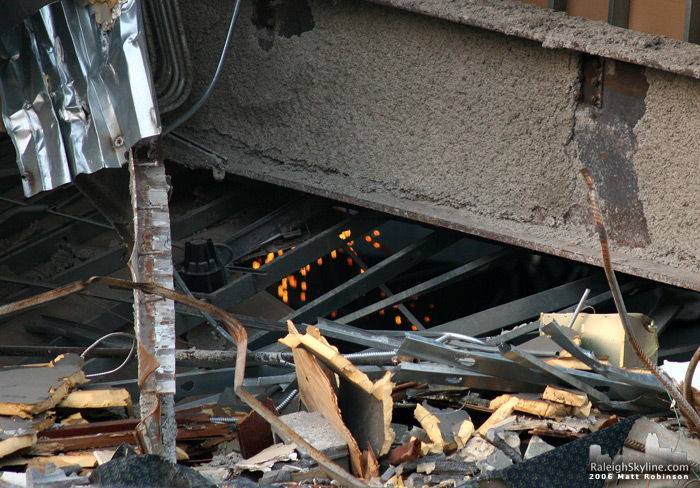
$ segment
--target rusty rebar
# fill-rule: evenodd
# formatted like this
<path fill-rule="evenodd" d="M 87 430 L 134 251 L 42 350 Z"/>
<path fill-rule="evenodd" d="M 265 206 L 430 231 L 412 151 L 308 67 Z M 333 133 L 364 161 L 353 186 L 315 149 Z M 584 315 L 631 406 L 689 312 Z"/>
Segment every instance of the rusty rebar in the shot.
<path fill-rule="evenodd" d="M 684 381 L 684 395 L 689 404 L 695 409 L 695 404 L 692 393 L 692 382 L 697 365 L 700 360 L 700 347 L 698 347 L 689 362 Z"/>
<path fill-rule="evenodd" d="M 696 433 L 700 433 L 700 416 L 668 378 L 653 364 L 639 344 L 631 327 L 620 289 L 615 276 L 611 261 L 607 233 L 602 218 L 595 183 L 587 168 L 582 168 L 581 173 L 588 187 L 588 195 L 595 224 L 601 247 L 603 265 L 613 298 L 625 332 L 637 356 L 664 387 L 667 391 L 689 423 L 691 427 Z"/>

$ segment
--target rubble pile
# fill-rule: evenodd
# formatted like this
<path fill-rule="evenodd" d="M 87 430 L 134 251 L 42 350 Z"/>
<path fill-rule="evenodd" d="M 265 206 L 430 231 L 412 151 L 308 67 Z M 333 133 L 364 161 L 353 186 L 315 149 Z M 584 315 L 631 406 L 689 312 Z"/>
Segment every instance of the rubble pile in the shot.
<path fill-rule="evenodd" d="M 322 321 L 318 327 L 288 325 L 288 335 L 278 341 L 291 351 L 296 374 L 271 387 L 248 388 L 277 419 L 323 454 L 323 463 L 289 440 L 285 430 L 265 419 L 236 395 L 235 389 L 227 388 L 217 401 L 181 408 L 176 412 L 178 461 L 194 468 L 208 484 L 237 487 L 242 483 L 285 486 L 302 483 L 349 483 L 327 468 L 332 463 L 360 485 L 404 487 L 497 486 L 601 486 L 606 483 L 660 482 L 648 486 L 674 486 L 676 481 L 692 482 L 700 471 L 700 443 L 675 412 L 668 395 L 649 372 L 616 364 L 581 347 L 587 334 L 560 325 L 543 313 L 540 336 L 517 346 L 452 334 L 443 335 L 410 333 L 384 335 Z M 92 389 L 81 369 L 82 357 L 68 353 L 49 363 L 7 367 L 1 370 L 0 426 L 0 461 L 3 485 L 44 486 L 101 485 L 95 468 L 145 451 L 129 393 L 123 389 Z M 680 473 L 594 471 L 595 455 L 626 462 L 630 459 L 680 465 Z M 348 356 L 372 365 L 355 365 L 324 337 L 323 330 L 362 342 L 382 344 L 385 351 L 374 350 Z"/>

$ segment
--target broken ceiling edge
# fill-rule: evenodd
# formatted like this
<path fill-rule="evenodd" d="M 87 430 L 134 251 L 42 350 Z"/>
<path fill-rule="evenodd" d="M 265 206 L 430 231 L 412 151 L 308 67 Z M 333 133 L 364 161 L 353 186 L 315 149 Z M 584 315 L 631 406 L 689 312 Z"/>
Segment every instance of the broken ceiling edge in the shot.
<path fill-rule="evenodd" d="M 458 0 L 451 2 L 423 0 L 369 0 L 370 2 L 473 27 L 484 29 L 539 42 L 546 48 L 565 49 L 596 55 L 700 79 L 700 45 L 683 42 L 658 35 L 637 32 L 598 21 L 570 16 L 563 12 L 546 9 L 512 0 Z"/>

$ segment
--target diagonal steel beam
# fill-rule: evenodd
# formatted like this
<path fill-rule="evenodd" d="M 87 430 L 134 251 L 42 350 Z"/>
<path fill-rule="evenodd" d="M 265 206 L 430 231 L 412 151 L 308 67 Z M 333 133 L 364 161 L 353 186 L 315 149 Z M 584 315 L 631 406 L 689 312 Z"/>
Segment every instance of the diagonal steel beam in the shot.
<path fill-rule="evenodd" d="M 425 282 L 410 288 L 402 292 L 386 298 L 364 308 L 351 313 L 336 320 L 337 323 L 346 324 L 364 317 L 376 312 L 407 300 L 422 296 L 470 277 L 483 271 L 502 259 L 513 255 L 512 251 L 508 249 L 503 249 L 473 261 Z"/>
<path fill-rule="evenodd" d="M 516 300 L 507 303 L 493 308 L 434 327 L 430 330 L 455 332 L 473 336 L 477 336 L 491 333 L 514 324 L 521 323 L 538 316 L 543 312 L 560 309 L 578 302 L 584 290 L 589 287 L 596 292 L 602 290 L 605 285 L 604 277 L 599 274 L 585 278 Z"/>
<path fill-rule="evenodd" d="M 425 328 L 421 322 L 410 312 L 406 306 L 398 303 L 397 308 L 417 330 L 425 330 Z M 363 272 L 370 268 L 359 255 L 345 243 L 343 248 L 353 261 L 360 266 Z M 380 284 L 379 289 L 388 297 L 393 297 L 394 293 L 384 284 Z"/>
<path fill-rule="evenodd" d="M 225 241 L 233 253 L 232 262 L 242 258 L 262 245 L 303 224 L 311 218 L 328 207 L 328 205 L 323 205 L 324 200 L 318 197 L 304 196 L 295 198 L 242 229 Z"/>
<path fill-rule="evenodd" d="M 385 222 L 389 218 L 381 214 L 367 211 L 359 213 L 319 234 L 292 250 L 264 265 L 260 269 L 264 274 L 248 274 L 205 296 L 212 304 L 224 308 L 232 306 L 252 296 L 302 268 L 318 258 L 340 247 L 344 241 L 340 236 L 343 231 L 350 229 L 353 236 L 361 236 Z"/>
<path fill-rule="evenodd" d="M 460 237 L 459 234 L 448 231 L 438 230 L 419 240 L 346 282 L 285 317 L 287 319 L 298 321 L 309 321 L 321 316 L 329 314 L 340 307 L 349 303 L 392 278 L 458 241 Z"/>
<path fill-rule="evenodd" d="M 585 393 L 591 398 L 596 400 L 604 406 L 612 404 L 610 398 L 605 394 L 597 390 L 593 387 L 570 374 L 550 365 L 517 347 L 506 344 L 502 344 L 499 348 L 503 356 L 525 367 L 539 370 L 546 375 L 551 377 L 557 382 L 562 382 L 571 386 Z"/>

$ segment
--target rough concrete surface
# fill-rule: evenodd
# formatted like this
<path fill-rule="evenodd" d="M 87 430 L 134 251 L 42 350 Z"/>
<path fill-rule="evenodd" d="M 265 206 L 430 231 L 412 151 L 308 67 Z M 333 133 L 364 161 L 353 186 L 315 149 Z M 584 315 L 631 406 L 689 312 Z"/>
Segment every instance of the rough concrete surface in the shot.
<path fill-rule="evenodd" d="M 563 12 L 558 12 L 531 5 L 527 5 L 515 0 L 369 0 L 376 3 L 387 5 L 458 23 L 537 41 L 547 48 L 564 48 L 637 64 L 693 77 L 700 78 L 700 46 L 657 35 L 631 31 L 602 22 L 567 15 Z"/>
<path fill-rule="evenodd" d="M 356 0 L 311 0 L 291 18 L 289 12 L 270 13 L 266 0 L 244 4 L 225 73 L 211 99 L 181 131 L 227 159 L 226 171 L 292 187 L 587 262 L 599 263 L 599 251 L 587 213 L 586 189 L 577 170 L 582 166 L 574 139 L 579 89 L 580 54 L 571 50 L 543 48 L 540 43 Z M 621 247 L 613 242 L 614 262 L 625 271 L 700 290 L 697 203 L 692 200 L 697 188 L 698 118 L 699 88 L 696 80 L 647 68 L 648 90 L 646 111 L 634 129 L 637 151 L 631 157 L 638 177 L 639 199 L 649 228 L 650 242 L 646 248 Z M 195 96 L 203 91 L 217 58 L 226 28 L 229 4 L 218 0 L 183 5 L 190 42 L 201 74 L 195 81 Z M 481 2 L 491 8 L 501 5 L 504 17 L 521 11 L 513 2 L 493 1 Z M 594 22 L 575 19 L 582 42 L 591 37 Z M 678 71 L 700 49 L 681 46 L 684 56 L 676 57 Z M 546 31 L 548 26 L 531 19 L 527 27 Z M 449 2 L 472 8 L 478 2 Z M 610 42 L 621 44 L 618 29 Z M 649 35 L 628 33 L 633 41 Z"/>

